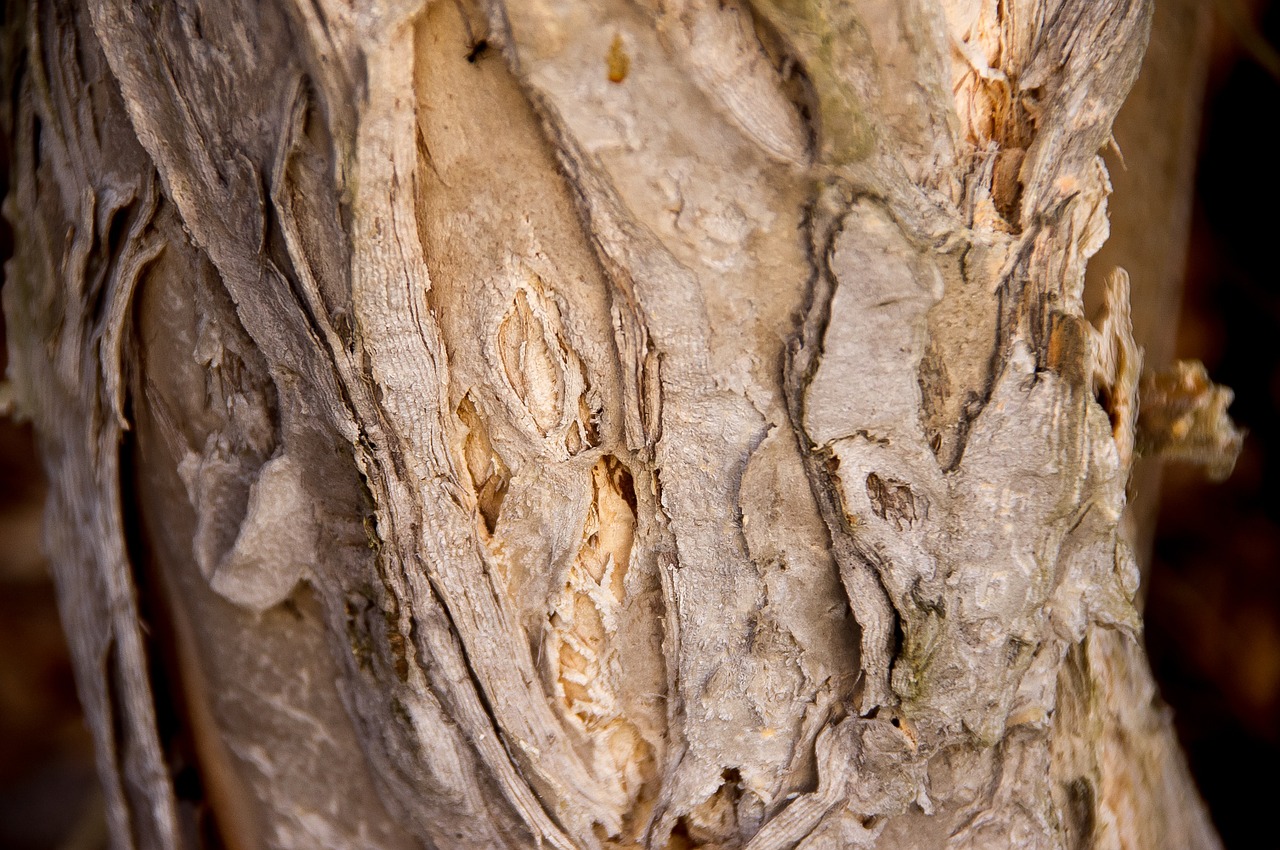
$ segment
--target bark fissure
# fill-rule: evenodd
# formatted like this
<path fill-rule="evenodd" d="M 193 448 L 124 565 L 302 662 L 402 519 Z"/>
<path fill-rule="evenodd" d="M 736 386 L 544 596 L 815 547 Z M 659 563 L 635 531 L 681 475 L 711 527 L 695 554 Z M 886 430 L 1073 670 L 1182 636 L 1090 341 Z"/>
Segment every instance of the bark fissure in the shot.
<path fill-rule="evenodd" d="M 859 661 L 863 689 L 857 710 L 864 715 L 892 702 L 889 681 L 898 616 L 876 570 L 866 554 L 858 549 L 850 528 L 851 518 L 842 510 L 838 488 L 838 461 L 826 446 L 814 441 L 805 428 L 805 397 L 822 359 L 822 341 L 831 319 L 831 305 L 836 285 L 829 261 L 844 215 L 831 209 L 848 209 L 857 199 L 847 199 L 847 187 L 834 186 L 821 191 L 808 203 L 812 270 L 806 308 L 793 341 L 788 347 L 788 359 L 783 377 L 792 426 L 802 447 L 809 486 L 821 511 L 844 592 L 853 611 L 860 638 Z"/>

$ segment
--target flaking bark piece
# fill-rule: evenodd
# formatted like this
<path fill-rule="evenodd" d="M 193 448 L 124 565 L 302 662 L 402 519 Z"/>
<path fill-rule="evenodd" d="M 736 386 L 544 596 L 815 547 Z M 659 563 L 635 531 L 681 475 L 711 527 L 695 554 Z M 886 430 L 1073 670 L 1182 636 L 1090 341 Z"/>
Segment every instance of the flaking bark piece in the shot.
<path fill-rule="evenodd" d="M 1137 422 L 1137 444 L 1139 454 L 1201 465 L 1213 481 L 1225 480 L 1231 473 L 1242 448 L 1245 431 L 1237 427 L 1227 412 L 1234 397 L 1232 389 L 1211 382 L 1204 364 L 1196 360 L 1180 360 L 1164 371 L 1144 373 L 1140 391 L 1142 403 Z"/>

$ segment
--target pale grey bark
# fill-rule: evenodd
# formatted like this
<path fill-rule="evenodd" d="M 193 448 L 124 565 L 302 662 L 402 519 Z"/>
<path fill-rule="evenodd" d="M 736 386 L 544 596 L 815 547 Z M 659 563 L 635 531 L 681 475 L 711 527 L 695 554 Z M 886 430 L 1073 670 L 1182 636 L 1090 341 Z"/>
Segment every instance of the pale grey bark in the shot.
<path fill-rule="evenodd" d="M 1119 531 L 1135 442 L 1140 352 L 1133 339 L 1127 274 L 1109 276 L 1097 325 L 1084 320 L 1085 265 L 1107 236 L 1108 175 L 1099 156 L 1143 55 L 1150 11 L 1146 2 L 811 2 L 694 0 L 158 3 L 50 0 L 28 10 L 25 65 L 14 115 L 16 252 L 5 297 L 18 406 L 36 421 L 53 486 L 47 535 L 118 846 L 196 846 L 202 816 L 234 847 L 883 847 L 1216 847 L 1154 690 L 1139 641 L 1136 561 Z M 199 767 L 202 800 L 179 799 L 173 774 L 185 762 Z M 1239 441 L 1211 409 L 1225 451 Z"/>

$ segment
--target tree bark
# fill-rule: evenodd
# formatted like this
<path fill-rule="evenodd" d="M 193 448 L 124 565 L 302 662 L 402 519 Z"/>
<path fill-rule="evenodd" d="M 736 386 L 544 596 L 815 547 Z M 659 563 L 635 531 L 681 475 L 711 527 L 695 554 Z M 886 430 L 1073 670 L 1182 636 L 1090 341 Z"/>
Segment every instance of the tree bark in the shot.
<path fill-rule="evenodd" d="M 14 25 L 26 42 L 13 109 L 15 254 L 5 292 L 15 400 L 36 423 L 52 488 L 46 533 L 117 846 L 705 848 L 1217 847 L 1140 648 L 1136 560 L 1119 529 L 1136 441 L 1139 363 L 1123 270 L 1106 278 L 1097 325 L 1084 319 L 1085 264 L 1107 237 L 1108 174 L 1099 155 L 1143 58 L 1151 6 L 1141 0 L 984 2 L 649 0 L 594 2 L 132 2 L 43 0 Z M 1227 450 L 1234 443 L 1217 396 L 1209 417 Z"/>

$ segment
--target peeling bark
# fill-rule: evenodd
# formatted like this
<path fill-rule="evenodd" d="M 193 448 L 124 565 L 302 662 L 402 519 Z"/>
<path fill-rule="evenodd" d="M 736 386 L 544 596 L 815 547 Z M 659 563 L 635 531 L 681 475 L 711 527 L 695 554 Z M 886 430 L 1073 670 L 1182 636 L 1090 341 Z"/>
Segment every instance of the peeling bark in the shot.
<path fill-rule="evenodd" d="M 1097 320 L 1084 317 L 1085 266 L 1107 237 L 1108 174 L 1099 155 L 1140 64 L 1151 13 L 1148 2 L 720 2 L 716 0 L 383 3 L 42 1 L 27 10 L 25 60 L 13 110 L 15 256 L 5 294 L 15 399 L 36 424 L 53 488 L 47 534 L 118 847 L 201 846 L 203 829 L 232 847 L 746 848 L 1215 847 L 1216 841 L 1156 698 L 1139 640 L 1137 563 L 1120 530 L 1133 454 L 1194 418 L 1197 451 L 1226 468 L 1238 447 L 1220 388 L 1166 386 L 1167 402 L 1139 410 L 1139 365 L 1124 271 L 1111 275 Z M 181 766 L 199 771 L 200 793 L 179 794 Z"/>

